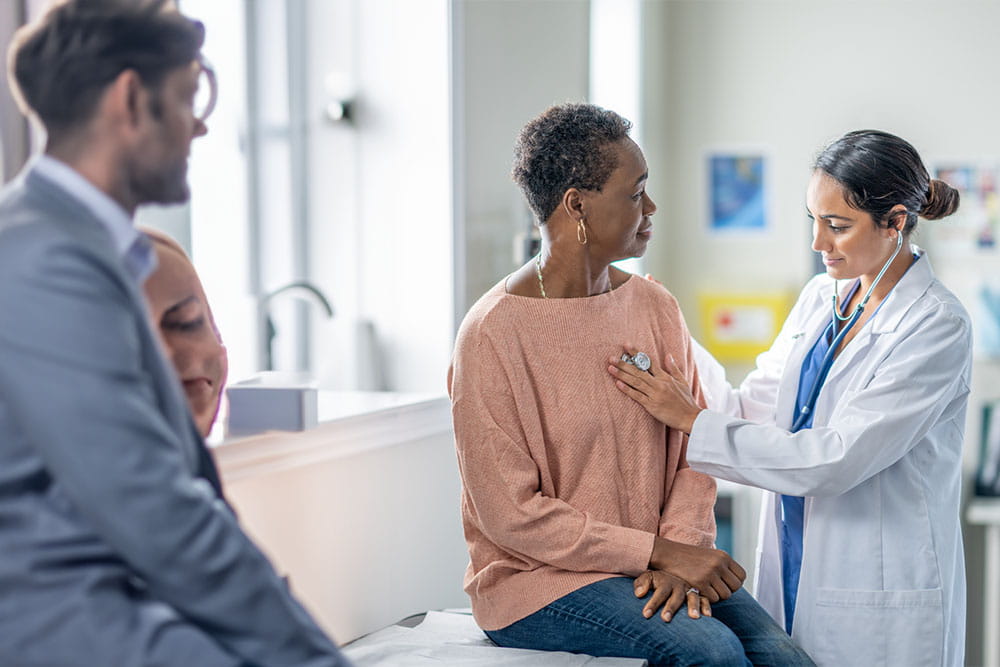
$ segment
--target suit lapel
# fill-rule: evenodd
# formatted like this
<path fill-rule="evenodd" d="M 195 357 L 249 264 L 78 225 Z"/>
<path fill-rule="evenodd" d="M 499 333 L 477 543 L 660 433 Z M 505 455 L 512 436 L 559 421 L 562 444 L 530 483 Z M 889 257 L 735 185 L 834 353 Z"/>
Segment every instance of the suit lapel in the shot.
<path fill-rule="evenodd" d="M 147 304 L 139 286 L 126 270 L 123 259 L 115 250 L 110 236 L 103 224 L 84 206 L 62 188 L 43 177 L 29 170 L 25 177 L 25 188 L 30 195 L 39 198 L 41 206 L 52 212 L 51 220 L 65 222 L 62 226 L 69 235 L 103 260 L 127 291 L 140 340 L 143 367 L 149 371 L 161 413 L 175 434 L 183 456 L 193 474 L 205 478 L 222 498 L 222 490 L 218 474 L 211 455 L 193 422 L 187 402 L 174 368 L 163 354 L 158 337 L 150 325 Z"/>
<path fill-rule="evenodd" d="M 210 483 L 220 498 L 225 499 L 221 482 L 213 456 L 196 427 L 192 419 L 190 422 L 190 432 L 195 443 L 198 457 L 197 468 L 196 474 L 205 479 Z"/>
<path fill-rule="evenodd" d="M 141 314 L 137 324 L 143 341 L 144 353 L 155 380 L 163 414 L 178 437 L 184 455 L 193 473 L 208 480 L 219 496 L 223 496 L 220 480 L 212 457 L 194 423 L 187 400 L 174 367 L 165 356 L 160 340 L 152 328 L 145 298 L 134 281 L 129 278 L 120 262 L 117 266 L 124 277 L 132 299 L 134 309 Z"/>

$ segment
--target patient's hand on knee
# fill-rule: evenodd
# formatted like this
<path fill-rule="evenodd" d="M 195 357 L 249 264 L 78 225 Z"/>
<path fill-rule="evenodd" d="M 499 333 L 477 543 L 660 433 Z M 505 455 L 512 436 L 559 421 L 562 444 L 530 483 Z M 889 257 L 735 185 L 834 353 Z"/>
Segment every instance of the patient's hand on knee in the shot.
<path fill-rule="evenodd" d="M 662 570 L 679 578 L 700 591 L 700 595 L 705 597 L 711 602 L 728 599 L 742 584 L 746 577 L 746 571 L 725 552 L 720 550 L 694 546 L 656 537 L 653 550 L 650 558 L 649 567 L 654 570 Z"/>
<path fill-rule="evenodd" d="M 696 588 L 691 587 L 683 580 L 662 570 L 647 570 L 634 580 L 634 590 L 636 597 L 643 598 L 652 591 L 652 595 L 643 608 L 643 616 L 648 619 L 662 606 L 661 618 L 669 623 L 677 611 L 686 601 L 689 618 L 697 619 L 702 615 L 711 616 L 711 608 L 708 599 L 701 596 Z"/>

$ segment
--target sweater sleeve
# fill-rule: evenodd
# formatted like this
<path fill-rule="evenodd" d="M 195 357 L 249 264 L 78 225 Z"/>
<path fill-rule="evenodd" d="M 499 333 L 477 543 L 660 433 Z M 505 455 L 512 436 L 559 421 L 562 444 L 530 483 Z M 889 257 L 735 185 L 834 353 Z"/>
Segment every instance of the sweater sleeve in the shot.
<path fill-rule="evenodd" d="M 485 537 L 499 547 L 517 555 L 569 571 L 593 571 L 636 576 L 647 568 L 654 541 L 654 534 L 601 521 L 558 498 L 547 495 L 541 489 L 541 471 L 532 451 L 544 451 L 544 443 L 528 442 L 514 389 L 494 346 L 481 333 L 466 331 L 460 334 L 449 379 L 458 460 L 464 491 L 472 511 L 472 520 Z"/>
<path fill-rule="evenodd" d="M 686 458 L 688 438 L 687 434 L 667 429 L 668 461 L 678 460 L 676 471 L 671 480 L 671 470 L 667 469 L 664 507 L 660 516 L 659 535 L 667 539 L 702 547 L 714 547 L 716 532 L 714 509 L 716 497 L 716 484 L 714 479 L 706 474 L 694 471 L 688 465 Z M 682 335 L 685 342 L 685 373 L 696 402 L 702 408 L 706 404 L 694 356 L 693 342 L 681 318 Z M 678 449 L 675 457 L 670 448 Z"/>

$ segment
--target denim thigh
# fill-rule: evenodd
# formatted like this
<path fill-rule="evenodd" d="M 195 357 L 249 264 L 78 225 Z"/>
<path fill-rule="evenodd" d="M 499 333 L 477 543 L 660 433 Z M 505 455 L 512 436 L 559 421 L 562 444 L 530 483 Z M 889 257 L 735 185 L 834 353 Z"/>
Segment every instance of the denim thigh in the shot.
<path fill-rule="evenodd" d="M 648 620 L 641 615 L 645 600 L 634 597 L 633 578 L 615 577 L 586 586 L 559 599 L 540 610 L 502 629 L 485 633 L 499 646 L 571 652 L 601 657 L 630 657 L 646 659 L 653 665 L 724 665 L 728 667 L 743 665 L 813 665 L 806 655 L 744 589 L 740 589 L 728 600 L 713 604 L 713 617 L 690 619 L 683 607 L 668 624 L 656 614 Z"/>
<path fill-rule="evenodd" d="M 760 605 L 745 589 L 741 588 L 725 601 L 720 601 L 712 605 L 713 617 L 725 624 L 738 638 L 748 659 L 755 666 L 809 667 L 815 664 L 804 650 L 794 643 L 785 631 Z"/>
<path fill-rule="evenodd" d="M 630 657 L 646 659 L 653 665 L 714 665 L 732 667 L 749 664 L 738 638 L 721 622 L 713 618 L 691 619 L 683 612 L 677 614 L 670 623 L 666 623 L 656 614 L 648 620 L 642 616 L 643 600 L 635 597 L 632 578 L 616 577 L 591 584 L 566 595 L 534 613 L 502 629 L 485 633 L 498 645 L 506 647 L 574 652 L 600 657 Z"/>

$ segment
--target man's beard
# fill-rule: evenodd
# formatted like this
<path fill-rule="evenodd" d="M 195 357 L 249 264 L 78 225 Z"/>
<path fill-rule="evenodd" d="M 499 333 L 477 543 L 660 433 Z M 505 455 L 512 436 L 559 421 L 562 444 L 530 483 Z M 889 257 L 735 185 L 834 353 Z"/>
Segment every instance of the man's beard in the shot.
<path fill-rule="evenodd" d="M 190 190 L 187 180 L 187 159 L 181 159 L 173 164 L 162 166 L 158 169 L 134 169 L 130 175 L 132 183 L 132 191 L 136 197 L 137 204 L 177 204 L 187 202 L 190 196 Z"/>

